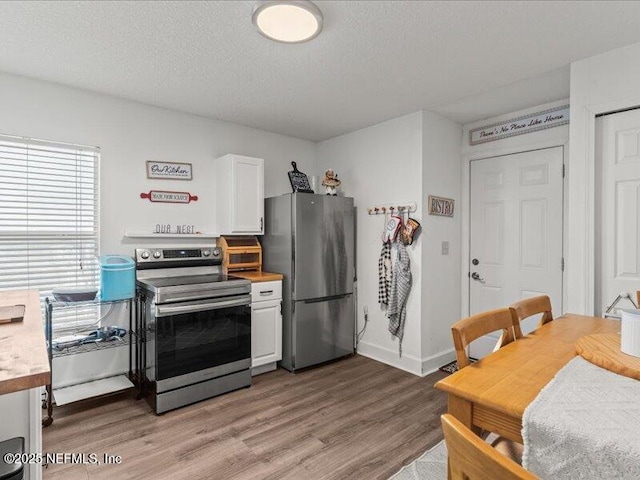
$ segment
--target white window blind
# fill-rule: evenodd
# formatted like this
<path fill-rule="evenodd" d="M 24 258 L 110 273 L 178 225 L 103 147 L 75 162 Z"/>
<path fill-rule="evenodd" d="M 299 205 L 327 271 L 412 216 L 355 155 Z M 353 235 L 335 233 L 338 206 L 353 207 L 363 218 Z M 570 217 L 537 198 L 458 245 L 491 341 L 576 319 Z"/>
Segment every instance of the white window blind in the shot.
<path fill-rule="evenodd" d="M 99 286 L 99 267 L 97 260 L 99 248 L 98 191 L 99 149 L 95 148 L 47 142 L 17 137 L 0 136 L 0 290 L 38 289 L 42 300 L 51 294 L 52 288 L 64 286 Z M 97 309 L 92 306 L 54 311 L 54 329 L 59 330 L 72 330 L 90 325 L 97 321 Z"/>

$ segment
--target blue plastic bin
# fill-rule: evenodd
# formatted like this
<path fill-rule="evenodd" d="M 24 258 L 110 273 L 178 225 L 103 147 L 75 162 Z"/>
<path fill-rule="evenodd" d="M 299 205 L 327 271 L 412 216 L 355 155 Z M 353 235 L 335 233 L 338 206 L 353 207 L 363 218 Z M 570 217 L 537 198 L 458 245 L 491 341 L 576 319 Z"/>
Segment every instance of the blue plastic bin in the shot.
<path fill-rule="evenodd" d="M 131 257 L 115 255 L 104 255 L 100 257 L 101 275 L 101 290 L 100 297 L 102 301 L 109 301 L 133 298 L 135 295 L 135 262 Z"/>

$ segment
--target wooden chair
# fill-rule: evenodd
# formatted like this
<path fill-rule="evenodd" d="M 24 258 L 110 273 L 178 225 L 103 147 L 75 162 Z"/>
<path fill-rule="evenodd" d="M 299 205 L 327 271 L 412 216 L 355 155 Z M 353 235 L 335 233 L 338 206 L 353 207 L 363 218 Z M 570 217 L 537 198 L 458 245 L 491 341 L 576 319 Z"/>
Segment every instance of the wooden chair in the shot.
<path fill-rule="evenodd" d="M 459 369 L 463 368 L 471 363 L 466 352 L 466 347 L 473 341 L 482 336 L 495 331 L 502 330 L 502 335 L 499 342 L 499 347 L 506 345 L 514 340 L 513 328 L 514 322 L 512 309 L 506 308 L 502 308 L 471 316 L 459 321 L 452 325 L 452 332 L 455 350 Z"/>
<path fill-rule="evenodd" d="M 514 334 L 515 314 L 514 310 L 510 308 L 501 308 L 472 316 L 455 323 L 452 327 L 452 333 L 459 370 L 471 364 L 465 348 L 474 340 L 489 333 L 502 330 L 501 336 L 498 342 L 498 349 L 515 340 Z M 522 445 L 499 436 L 491 443 L 496 450 L 507 456 L 514 462 L 521 462 L 523 446 Z M 482 438 L 486 437 L 490 432 L 480 432 Z"/>
<path fill-rule="evenodd" d="M 499 453 L 467 428 L 463 424 L 450 414 L 444 414 L 441 418 L 447 450 L 448 451 L 450 480 L 497 480 L 534 480 L 539 478 L 505 456 Z"/>
<path fill-rule="evenodd" d="M 538 324 L 539 327 L 553 320 L 551 303 L 549 297 L 545 295 L 522 300 L 511 305 L 510 307 L 514 313 L 514 322 L 513 326 L 516 339 L 522 337 L 521 322 L 525 319 L 537 314 L 543 314 L 541 319 Z"/>

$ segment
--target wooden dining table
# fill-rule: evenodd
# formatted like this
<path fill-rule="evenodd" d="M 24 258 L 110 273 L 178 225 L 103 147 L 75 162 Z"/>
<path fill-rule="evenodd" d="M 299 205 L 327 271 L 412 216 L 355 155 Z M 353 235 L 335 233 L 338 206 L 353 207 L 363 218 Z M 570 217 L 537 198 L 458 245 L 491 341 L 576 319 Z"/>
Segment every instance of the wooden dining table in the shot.
<path fill-rule="evenodd" d="M 522 418 L 526 408 L 552 379 L 558 371 L 576 356 L 575 342 L 585 335 L 600 333 L 620 333 L 620 321 L 567 313 L 530 333 L 436 383 L 435 387 L 448 393 L 448 411 L 470 429 L 478 433 L 482 430 L 490 431 L 522 444 Z"/>

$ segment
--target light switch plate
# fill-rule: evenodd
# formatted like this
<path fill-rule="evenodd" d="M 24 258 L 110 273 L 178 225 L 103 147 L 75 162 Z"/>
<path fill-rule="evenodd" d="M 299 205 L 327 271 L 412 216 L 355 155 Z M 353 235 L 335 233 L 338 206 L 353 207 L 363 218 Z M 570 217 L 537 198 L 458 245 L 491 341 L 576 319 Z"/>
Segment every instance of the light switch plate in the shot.
<path fill-rule="evenodd" d="M 444 255 L 448 255 L 449 253 L 449 242 L 447 241 L 443 241 L 441 245 L 441 254 Z"/>

